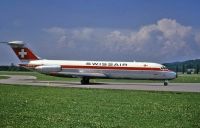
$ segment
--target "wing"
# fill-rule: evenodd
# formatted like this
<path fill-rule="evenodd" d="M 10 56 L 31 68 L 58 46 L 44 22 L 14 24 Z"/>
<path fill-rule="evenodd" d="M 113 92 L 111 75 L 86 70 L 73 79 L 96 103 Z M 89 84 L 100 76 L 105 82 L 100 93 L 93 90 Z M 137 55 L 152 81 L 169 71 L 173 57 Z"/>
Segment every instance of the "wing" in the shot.
<path fill-rule="evenodd" d="M 82 71 L 74 72 L 67 71 L 63 71 L 60 65 L 40 65 L 42 66 L 37 66 L 35 69 L 40 72 L 46 74 L 52 75 L 55 76 L 70 77 L 82 77 L 97 78 L 104 78 L 108 76 L 106 75 L 105 74 L 96 72 L 97 73 L 93 72 L 87 72 L 85 69 L 82 73 Z"/>
<path fill-rule="evenodd" d="M 98 78 L 106 78 L 107 76 L 105 74 L 101 73 L 81 73 L 67 72 L 57 72 L 53 74 L 56 75 L 62 76 L 75 77 L 83 77 Z"/>

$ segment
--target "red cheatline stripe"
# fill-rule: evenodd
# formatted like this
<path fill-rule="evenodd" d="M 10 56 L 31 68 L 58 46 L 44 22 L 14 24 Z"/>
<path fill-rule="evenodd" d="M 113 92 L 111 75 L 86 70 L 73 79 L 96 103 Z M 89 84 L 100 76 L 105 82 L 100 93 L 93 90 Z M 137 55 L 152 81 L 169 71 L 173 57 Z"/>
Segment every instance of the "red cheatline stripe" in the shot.
<path fill-rule="evenodd" d="M 61 65 L 62 68 L 67 69 L 99 69 L 114 70 L 136 70 L 151 71 L 168 71 L 168 69 L 164 70 L 162 70 L 159 68 L 142 67 L 118 67 L 102 66 L 85 66 L 69 65 Z M 42 66 L 41 65 L 37 65 L 31 64 L 32 65 L 28 64 L 20 64 L 20 66 L 29 67 L 33 68 L 38 66 Z"/>
<path fill-rule="evenodd" d="M 109 67 L 105 66 L 82 66 L 68 65 L 61 65 L 62 69 L 63 68 L 69 69 L 67 68 L 74 69 L 78 68 L 83 69 L 101 69 L 116 70 L 146 70 L 144 71 L 149 70 L 153 70 L 160 71 L 161 69 L 160 68 L 156 68 L 142 67 L 111 67 L 107 66 Z"/>

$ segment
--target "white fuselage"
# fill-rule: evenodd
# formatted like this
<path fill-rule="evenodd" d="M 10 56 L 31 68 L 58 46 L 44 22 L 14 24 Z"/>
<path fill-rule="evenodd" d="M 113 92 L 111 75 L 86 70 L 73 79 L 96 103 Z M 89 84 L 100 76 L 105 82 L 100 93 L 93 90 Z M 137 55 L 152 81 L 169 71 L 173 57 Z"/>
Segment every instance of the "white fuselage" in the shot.
<path fill-rule="evenodd" d="M 79 77 L 100 78 L 116 78 L 137 79 L 142 79 L 147 80 L 145 79 L 160 80 L 168 80 L 173 79 L 176 77 L 176 73 L 167 69 L 163 65 L 155 63 L 141 62 L 124 62 L 104 61 L 74 61 L 54 60 L 33 60 L 35 61 L 30 61 L 26 67 L 32 68 L 37 70 L 43 73 L 51 75 L 60 75 L 72 77 Z"/>

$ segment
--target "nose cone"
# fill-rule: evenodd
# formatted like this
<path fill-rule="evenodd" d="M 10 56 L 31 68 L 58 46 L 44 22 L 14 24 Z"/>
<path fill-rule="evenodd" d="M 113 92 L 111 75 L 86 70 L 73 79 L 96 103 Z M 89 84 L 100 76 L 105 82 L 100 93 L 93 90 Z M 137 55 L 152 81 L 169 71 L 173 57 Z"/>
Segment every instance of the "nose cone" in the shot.
<path fill-rule="evenodd" d="M 167 74 L 168 79 L 175 79 L 177 75 L 176 76 L 176 72 L 171 71 L 170 70 Z"/>

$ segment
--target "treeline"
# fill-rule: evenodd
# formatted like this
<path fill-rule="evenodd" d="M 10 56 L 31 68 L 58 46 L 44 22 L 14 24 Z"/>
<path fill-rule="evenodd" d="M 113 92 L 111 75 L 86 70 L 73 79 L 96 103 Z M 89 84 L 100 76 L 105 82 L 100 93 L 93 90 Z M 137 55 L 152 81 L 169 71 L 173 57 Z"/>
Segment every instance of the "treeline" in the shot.
<path fill-rule="evenodd" d="M 0 66 L 0 71 L 28 71 L 26 72 L 30 71 L 25 68 L 17 66 Z"/>
<path fill-rule="evenodd" d="M 184 73 L 191 69 L 194 69 L 194 73 L 196 73 L 196 74 L 200 73 L 200 59 L 195 59 L 197 60 L 190 60 L 182 62 L 165 63 L 162 65 L 164 65 L 169 69 L 176 72 L 180 72 Z"/>

